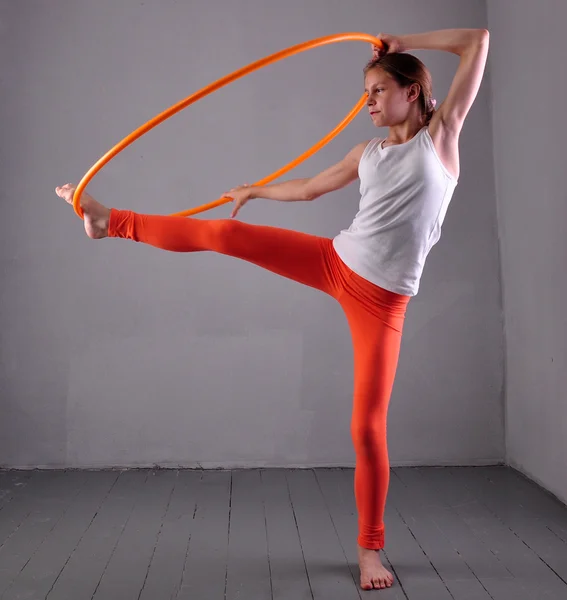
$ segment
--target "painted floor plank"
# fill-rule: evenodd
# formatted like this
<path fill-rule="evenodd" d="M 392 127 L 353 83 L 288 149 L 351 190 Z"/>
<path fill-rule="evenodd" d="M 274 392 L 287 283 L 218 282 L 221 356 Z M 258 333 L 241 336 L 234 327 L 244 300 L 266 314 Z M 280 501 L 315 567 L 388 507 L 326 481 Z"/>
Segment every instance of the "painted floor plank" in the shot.
<path fill-rule="evenodd" d="M 509 600 L 511 596 L 518 600 L 529 600 L 525 590 L 506 567 L 482 540 L 475 536 L 474 532 L 451 506 L 451 495 L 455 493 L 452 486 L 447 487 L 447 483 L 451 484 L 450 474 L 445 469 L 431 468 L 404 468 L 396 470 L 397 475 L 407 484 L 409 495 L 418 497 L 424 512 L 435 525 L 439 531 L 453 546 L 477 577 L 489 596 L 496 600 Z M 461 501 L 466 502 L 466 499 L 456 499 L 457 504 Z"/>
<path fill-rule="evenodd" d="M 90 474 L 81 490 L 64 514 L 49 533 L 35 553 L 2 596 L 2 600 L 24 600 L 47 596 L 68 558 L 87 530 L 118 477 L 118 473 L 106 472 Z"/>
<path fill-rule="evenodd" d="M 407 469 L 397 469 L 391 478 L 390 487 L 390 494 L 394 505 L 425 554 L 455 600 L 460 600 L 474 596 L 479 599 L 489 599 L 490 596 L 464 558 L 442 533 L 430 517 L 429 505 L 423 503 L 423 499 L 421 495 L 422 487 L 418 485 L 408 486 L 404 474 Z M 440 504 L 434 504 L 433 508 L 437 508 Z"/>
<path fill-rule="evenodd" d="M 453 477 L 453 486 L 458 485 L 465 488 L 474 500 L 457 507 L 458 512 L 484 541 L 506 566 L 532 598 L 555 598 L 562 600 L 567 596 L 567 586 L 546 564 L 542 562 L 536 552 L 527 546 L 516 533 L 502 520 L 502 516 L 492 510 L 483 500 L 486 500 L 486 494 L 481 488 L 479 475 L 474 473 L 474 468 L 451 467 L 447 470 Z"/>
<path fill-rule="evenodd" d="M 304 557 L 298 532 L 285 470 L 281 469 L 264 469 L 261 474 L 266 519 L 268 554 L 271 575 L 273 600 L 286 600 L 292 598 L 299 600 L 312 600 L 313 598 Z"/>
<path fill-rule="evenodd" d="M 186 555 L 192 535 L 197 499 L 202 478 L 202 471 L 179 471 L 170 504 L 165 515 L 149 570 L 140 595 L 140 600 L 167 600 L 175 598 L 180 587 Z"/>
<path fill-rule="evenodd" d="M 259 470 L 235 470 L 232 474 L 231 515 L 229 534 L 227 568 L 227 577 L 226 600 L 237 600 L 241 598 L 264 598 L 268 599 L 272 597 L 265 515 L 261 475 Z"/>
<path fill-rule="evenodd" d="M 0 548 L 0 593 L 4 594 L 11 586 L 16 578 L 35 554 L 45 539 L 56 526 L 87 481 L 88 475 L 84 472 L 70 471 L 63 474 L 53 473 L 50 484 L 44 489 L 42 497 L 30 498 L 29 513 L 27 517 Z"/>
<path fill-rule="evenodd" d="M 182 582 L 176 600 L 193 600 L 203 598 L 224 599 L 226 587 L 228 544 L 232 474 L 228 471 L 204 471 L 197 496 L 197 504 L 190 543 L 188 547 L 182 575 Z"/>
<path fill-rule="evenodd" d="M 399 475 L 408 486 L 409 493 L 415 494 L 419 492 L 419 498 L 431 520 L 439 530 L 462 556 L 471 569 L 481 581 L 488 578 L 512 579 L 513 575 L 498 559 L 480 539 L 474 536 L 472 531 L 447 501 L 447 495 L 443 486 L 450 475 L 446 473 L 443 480 L 442 469 L 428 469 L 425 473 L 419 468 L 398 470 Z"/>
<path fill-rule="evenodd" d="M 478 484 L 477 489 L 482 496 L 483 502 L 505 522 L 520 538 L 529 547 L 567 584 L 567 546 L 562 538 L 548 527 L 549 517 L 544 509 L 542 493 L 540 497 L 539 511 L 536 504 L 527 505 L 523 502 L 519 502 L 515 487 L 511 487 L 502 469 L 492 471 L 482 468 L 478 468 L 471 473 Z"/>
<path fill-rule="evenodd" d="M 386 547 L 385 552 L 404 591 L 410 600 L 448 600 L 452 598 L 451 594 L 406 523 L 395 504 L 394 499 L 390 494 L 387 501 L 385 516 L 386 534 L 385 539 Z M 396 475 L 392 474 L 391 480 Z"/>
<path fill-rule="evenodd" d="M 0 511 L 0 550 L 6 542 L 22 525 L 30 515 L 33 510 L 41 503 L 43 499 L 54 493 L 59 496 L 60 492 L 57 483 L 65 477 L 65 471 L 36 471 L 28 482 L 11 497 L 9 501 L 5 503 Z"/>
<path fill-rule="evenodd" d="M 358 587 L 353 579 L 338 537 L 327 509 L 313 470 L 289 470 L 287 476 L 293 508 L 314 600 L 359 600 Z"/>
<path fill-rule="evenodd" d="M 501 522 L 481 504 L 463 482 L 457 482 L 450 468 L 417 468 L 427 482 L 430 489 L 434 489 L 450 508 L 465 524 L 469 534 L 463 534 L 470 544 L 480 542 L 498 562 L 493 565 L 499 570 L 504 567 L 504 572 L 490 573 L 485 562 L 477 572 L 486 588 L 495 600 L 507 600 L 512 597 L 519 600 L 533 600 L 534 596 L 526 584 L 525 575 L 527 571 L 515 567 L 518 560 L 527 568 L 529 564 L 529 555 L 525 556 L 518 547 L 513 536 L 509 537 L 509 532 L 501 530 Z M 440 527 L 447 531 L 450 523 L 443 521 Z M 511 541 L 513 547 L 507 552 L 506 547 L 507 541 Z"/>
<path fill-rule="evenodd" d="M 563 503 L 546 491 L 517 471 L 510 468 L 501 467 L 494 470 L 494 474 L 499 474 L 501 477 L 500 481 L 506 486 L 507 493 L 536 517 L 545 523 L 548 528 L 567 544 L 567 512 Z"/>
<path fill-rule="evenodd" d="M 33 473 L 32 471 L 4 471 L 0 471 L 0 510 L 14 498 L 18 497 L 21 491 L 29 482 Z"/>
<path fill-rule="evenodd" d="M 127 523 L 132 514 L 133 508 L 140 497 L 148 476 L 146 471 L 134 471 L 120 472 L 116 482 L 98 511 L 94 520 L 68 558 L 47 596 L 48 600 L 91 600 L 97 588 Z"/>
<path fill-rule="evenodd" d="M 92 600 L 137 600 L 143 587 L 154 552 L 162 523 L 171 498 L 176 479 L 176 471 L 159 470 L 149 472 L 146 482 L 142 488 L 131 515 L 126 525 L 94 595 Z"/>

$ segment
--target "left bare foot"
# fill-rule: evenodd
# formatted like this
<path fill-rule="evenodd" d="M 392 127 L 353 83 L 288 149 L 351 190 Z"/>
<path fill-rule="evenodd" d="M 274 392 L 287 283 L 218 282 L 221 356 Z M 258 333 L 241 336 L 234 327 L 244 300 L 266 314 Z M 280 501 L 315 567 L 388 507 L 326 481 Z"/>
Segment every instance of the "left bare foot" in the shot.
<path fill-rule="evenodd" d="M 99 203 L 91 196 L 85 192 L 82 195 L 80 204 L 83 211 L 84 225 L 87 235 L 92 239 L 101 239 L 108 236 L 108 230 L 110 215 L 110 209 Z M 68 183 L 61 187 L 57 187 L 55 191 L 57 195 L 65 200 L 69 204 L 73 204 L 73 198 L 76 187 L 74 184 Z"/>
<path fill-rule="evenodd" d="M 358 554 L 361 577 L 361 588 L 365 590 L 390 588 L 394 581 L 393 575 L 383 566 L 379 555 L 379 551 L 365 548 L 358 545 Z"/>

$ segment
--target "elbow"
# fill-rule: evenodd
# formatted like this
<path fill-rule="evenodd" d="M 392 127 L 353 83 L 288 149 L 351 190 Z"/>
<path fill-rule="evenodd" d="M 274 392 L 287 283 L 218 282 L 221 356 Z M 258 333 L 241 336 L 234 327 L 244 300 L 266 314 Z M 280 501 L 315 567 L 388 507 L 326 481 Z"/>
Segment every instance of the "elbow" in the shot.
<path fill-rule="evenodd" d="M 490 38 L 490 34 L 488 30 L 486 29 L 480 29 L 476 30 L 476 42 L 482 45 L 490 43 L 489 42 Z"/>
<path fill-rule="evenodd" d="M 468 37 L 463 42 L 459 49 L 454 52 L 462 57 L 463 56 L 470 53 L 476 53 L 481 48 L 488 47 L 490 35 L 488 29 L 473 29 L 468 31 Z"/>
<path fill-rule="evenodd" d="M 303 189 L 301 196 L 301 200 L 306 201 L 312 201 L 319 197 L 319 195 L 311 188 L 310 188 L 308 184 L 306 184 Z"/>

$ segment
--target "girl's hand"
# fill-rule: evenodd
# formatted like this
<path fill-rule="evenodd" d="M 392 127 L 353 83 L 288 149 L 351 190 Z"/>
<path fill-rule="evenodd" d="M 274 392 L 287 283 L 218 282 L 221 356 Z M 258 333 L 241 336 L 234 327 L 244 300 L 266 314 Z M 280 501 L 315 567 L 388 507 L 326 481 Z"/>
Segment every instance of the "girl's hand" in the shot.
<path fill-rule="evenodd" d="M 231 214 L 231 218 L 234 218 L 237 214 L 242 206 L 244 206 L 251 198 L 251 188 L 249 184 L 244 184 L 244 185 L 233 188 L 230 191 L 223 194 L 223 197 L 232 198 L 234 202 L 234 206 L 233 210 Z"/>
<path fill-rule="evenodd" d="M 406 52 L 406 47 L 401 38 L 392 35 L 380 33 L 375 36 L 383 42 L 385 48 L 380 48 L 372 44 L 373 58 L 380 58 L 385 55 L 389 53 L 402 52 Z"/>

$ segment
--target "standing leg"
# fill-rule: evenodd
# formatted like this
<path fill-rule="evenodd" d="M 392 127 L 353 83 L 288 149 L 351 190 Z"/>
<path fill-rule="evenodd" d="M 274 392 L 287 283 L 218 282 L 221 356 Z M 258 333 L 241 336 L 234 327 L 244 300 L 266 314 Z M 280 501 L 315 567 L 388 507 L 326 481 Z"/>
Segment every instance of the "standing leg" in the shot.
<path fill-rule="evenodd" d="M 351 432 L 356 454 L 355 491 L 359 515 L 359 529 L 358 544 L 363 547 L 378 550 L 384 548 L 384 527 L 383 518 L 389 482 L 390 469 L 387 442 L 387 413 L 397 365 L 401 339 L 401 334 L 385 326 L 378 320 L 371 321 L 366 319 L 364 329 L 357 323 L 353 329 L 354 359 L 354 390 Z"/>
<path fill-rule="evenodd" d="M 359 555 L 361 570 L 361 586 L 365 589 L 388 587 L 393 583 L 393 577 L 382 565 L 377 551 L 384 548 L 385 535 L 384 526 L 384 514 L 389 483 L 390 470 L 387 443 L 387 413 L 398 362 L 407 297 L 397 295 L 377 287 L 354 275 L 349 282 L 353 293 L 345 293 L 340 300 L 348 320 L 352 336 L 354 355 L 354 392 L 351 431 L 356 456 L 355 479 L 354 483 L 359 527 L 358 537 Z"/>

